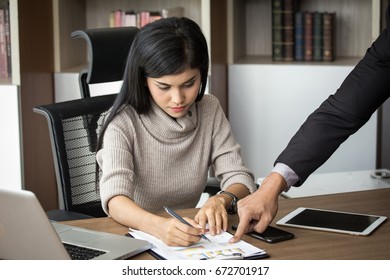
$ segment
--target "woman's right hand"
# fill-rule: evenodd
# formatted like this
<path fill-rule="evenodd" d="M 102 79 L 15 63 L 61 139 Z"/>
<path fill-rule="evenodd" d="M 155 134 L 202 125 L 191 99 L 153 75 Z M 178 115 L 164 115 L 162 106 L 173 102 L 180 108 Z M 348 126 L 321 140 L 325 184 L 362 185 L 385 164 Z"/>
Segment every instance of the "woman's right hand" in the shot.
<path fill-rule="evenodd" d="M 162 221 L 155 234 L 159 238 L 165 243 L 169 246 L 183 246 L 187 247 L 192 245 L 200 240 L 201 228 L 197 225 L 195 221 L 188 218 L 183 218 L 188 222 L 194 227 L 192 227 L 183 223 L 176 219 L 172 218 L 162 218 Z"/>
<path fill-rule="evenodd" d="M 202 230 L 198 224 L 193 220 L 188 218 L 184 218 L 187 222 L 191 224 L 192 226 L 187 225 L 174 218 L 166 218 L 146 211 L 140 207 L 127 197 L 123 196 L 115 196 L 109 200 L 108 206 L 110 216 L 118 222 L 130 228 L 137 229 L 150 234 L 160 239 L 169 246 L 189 246 L 199 241 L 201 237 Z"/>

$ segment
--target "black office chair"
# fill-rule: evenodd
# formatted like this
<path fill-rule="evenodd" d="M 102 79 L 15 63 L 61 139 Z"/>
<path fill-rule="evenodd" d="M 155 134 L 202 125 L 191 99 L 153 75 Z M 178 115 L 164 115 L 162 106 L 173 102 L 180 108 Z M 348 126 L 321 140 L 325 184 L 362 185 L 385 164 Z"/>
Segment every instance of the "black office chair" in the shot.
<path fill-rule="evenodd" d="M 120 27 L 116 28 L 104 28 L 81 30 L 75 31 L 71 33 L 72 38 L 83 38 L 87 41 L 88 55 L 88 69 L 82 70 L 79 75 L 79 79 L 81 95 L 83 98 L 92 96 L 89 85 L 103 83 L 120 81 L 123 79 L 123 75 L 129 51 L 130 48 L 135 36 L 139 30 L 137 27 Z M 118 93 L 116 92 L 106 92 L 105 94 Z"/>
<path fill-rule="evenodd" d="M 95 150 L 97 142 L 97 136 L 104 117 L 115 100 L 115 94 L 85 98 L 40 106 L 35 107 L 32 111 L 44 115 L 47 119 L 52 147 L 58 190 L 64 205 L 60 205 L 61 210 L 54 210 L 48 212 L 49 219 L 57 221 L 106 216 L 101 206 L 100 196 L 95 186 L 96 178 L 95 174 L 96 166 Z"/>
<path fill-rule="evenodd" d="M 60 200 L 60 210 L 54 210 L 46 212 L 50 219 L 57 221 L 106 216 L 102 209 L 99 193 L 95 189 L 95 154 L 98 130 L 103 116 L 113 103 L 117 92 L 108 91 L 101 97 L 93 97 L 88 85 L 120 81 L 122 80 L 128 53 L 134 38 L 139 29 L 135 27 L 125 27 L 121 28 L 105 28 L 78 30 L 71 33 L 71 38 L 83 38 L 87 41 L 88 68 L 81 71 L 79 75 L 79 82 L 82 99 L 35 107 L 34 112 L 40 113 L 46 116 L 48 122 L 54 159 L 59 196 L 64 198 Z"/>

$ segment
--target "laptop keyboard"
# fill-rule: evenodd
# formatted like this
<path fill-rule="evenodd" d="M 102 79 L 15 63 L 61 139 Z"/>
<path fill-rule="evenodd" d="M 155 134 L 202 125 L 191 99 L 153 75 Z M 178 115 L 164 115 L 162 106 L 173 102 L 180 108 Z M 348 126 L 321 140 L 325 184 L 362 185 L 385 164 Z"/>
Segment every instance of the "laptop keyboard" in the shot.
<path fill-rule="evenodd" d="M 71 259 L 76 260 L 88 260 L 96 257 L 106 253 L 106 252 L 94 249 L 87 248 L 69 244 L 65 243 L 63 243 L 71 258 Z"/>

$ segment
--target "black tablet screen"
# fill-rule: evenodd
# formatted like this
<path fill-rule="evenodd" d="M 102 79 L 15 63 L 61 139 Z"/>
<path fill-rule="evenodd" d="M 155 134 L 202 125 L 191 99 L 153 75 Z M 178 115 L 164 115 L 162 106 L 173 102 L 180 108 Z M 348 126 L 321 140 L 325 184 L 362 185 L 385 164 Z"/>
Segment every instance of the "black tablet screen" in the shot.
<path fill-rule="evenodd" d="M 347 213 L 332 212 L 323 210 L 306 209 L 285 223 L 288 224 L 294 224 L 299 225 L 333 229 L 353 231 L 356 232 L 362 232 L 375 221 L 379 218 L 377 217 L 367 216 L 363 215 Z"/>

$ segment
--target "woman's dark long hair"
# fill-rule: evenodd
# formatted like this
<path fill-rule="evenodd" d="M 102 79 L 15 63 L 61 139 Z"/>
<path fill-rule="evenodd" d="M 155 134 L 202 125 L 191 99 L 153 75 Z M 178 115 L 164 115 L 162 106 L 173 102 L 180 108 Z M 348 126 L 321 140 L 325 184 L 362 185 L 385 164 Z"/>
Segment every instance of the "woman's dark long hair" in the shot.
<path fill-rule="evenodd" d="M 102 126 L 97 144 L 97 151 L 102 148 L 104 134 L 109 124 L 125 105 L 131 105 L 138 114 L 143 114 L 148 113 L 151 108 L 151 95 L 147 86 L 145 86 L 147 77 L 157 78 L 167 75 L 180 74 L 188 68 L 193 69 L 199 69 L 201 76 L 201 87 L 198 95 L 195 101 L 200 101 L 204 94 L 207 82 L 209 63 L 208 49 L 206 40 L 199 26 L 193 21 L 185 17 L 171 17 L 158 20 L 142 27 L 135 37 L 129 52 L 123 79 L 123 84 L 119 93 L 116 98 L 114 103 Z M 98 188 L 99 169 L 97 165 L 96 184 Z"/>

